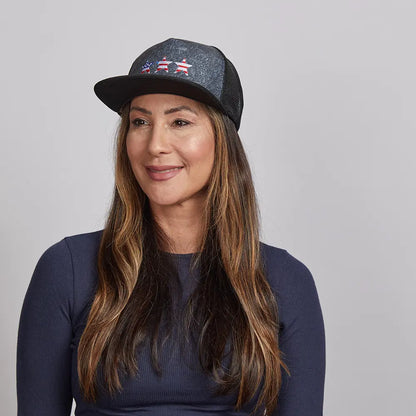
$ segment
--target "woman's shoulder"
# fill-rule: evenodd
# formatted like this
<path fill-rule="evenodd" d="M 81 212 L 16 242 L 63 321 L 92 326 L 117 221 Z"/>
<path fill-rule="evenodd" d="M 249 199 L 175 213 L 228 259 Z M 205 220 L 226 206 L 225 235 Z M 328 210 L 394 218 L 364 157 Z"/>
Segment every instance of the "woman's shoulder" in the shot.
<path fill-rule="evenodd" d="M 63 302 L 70 303 L 70 308 L 75 316 L 79 314 L 90 300 L 94 293 L 98 279 L 97 266 L 97 256 L 103 230 L 71 235 L 65 237 L 51 245 L 45 250 L 39 259 L 33 275 L 31 285 L 45 290 L 54 290 L 59 296 Z"/>
<path fill-rule="evenodd" d="M 287 251 L 286 249 L 270 245 L 260 241 L 260 250 L 263 259 L 267 269 L 271 272 L 283 272 L 296 275 L 303 274 L 310 272 L 306 265 L 299 259 Z"/>
<path fill-rule="evenodd" d="M 42 254 L 41 259 L 52 261 L 66 260 L 69 256 L 72 261 L 83 259 L 96 256 L 99 246 L 103 230 L 94 231 L 66 236 L 47 247 Z"/>
<path fill-rule="evenodd" d="M 103 230 L 97 230 L 99 231 L 88 232 L 80 234 L 76 234 L 67 236 L 49 246 L 43 253 L 39 259 L 38 263 L 71 269 L 72 274 L 74 274 L 81 269 L 85 271 L 87 269 L 95 269 L 97 256 L 100 242 Z"/>
<path fill-rule="evenodd" d="M 315 282 L 311 272 L 304 262 L 290 253 L 284 248 L 277 247 L 261 242 L 260 245 L 260 250 L 265 268 L 266 276 L 273 291 L 278 297 L 283 298 L 287 301 L 294 302 L 299 298 L 315 294 L 316 290 Z"/>
<path fill-rule="evenodd" d="M 95 260 L 99 247 L 103 231 L 102 229 L 100 230 L 72 235 L 64 237 L 62 241 L 65 241 L 71 253 L 73 261 L 81 261 L 85 264 L 85 260 Z"/>

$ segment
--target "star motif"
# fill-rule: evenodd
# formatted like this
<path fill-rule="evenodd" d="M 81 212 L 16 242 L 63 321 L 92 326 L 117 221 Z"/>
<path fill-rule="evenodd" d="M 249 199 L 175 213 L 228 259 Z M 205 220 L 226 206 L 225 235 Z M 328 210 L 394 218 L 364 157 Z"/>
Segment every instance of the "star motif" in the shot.
<path fill-rule="evenodd" d="M 168 65 L 173 62 L 171 61 L 167 61 L 166 56 L 160 61 L 158 61 L 158 66 L 156 70 L 156 72 L 160 71 L 161 70 L 166 70 L 164 71 L 168 72 Z"/>
<path fill-rule="evenodd" d="M 146 62 L 142 67 L 142 72 L 141 70 L 142 75 L 144 73 L 150 73 L 150 68 L 153 64 L 153 63 L 148 61 L 147 59 Z"/>
<path fill-rule="evenodd" d="M 177 68 L 175 72 L 175 73 L 182 72 L 186 74 L 188 77 L 188 68 L 193 66 L 191 64 L 187 64 L 186 61 L 186 59 L 183 59 L 182 62 L 175 62 L 176 66 L 177 64 Z"/>

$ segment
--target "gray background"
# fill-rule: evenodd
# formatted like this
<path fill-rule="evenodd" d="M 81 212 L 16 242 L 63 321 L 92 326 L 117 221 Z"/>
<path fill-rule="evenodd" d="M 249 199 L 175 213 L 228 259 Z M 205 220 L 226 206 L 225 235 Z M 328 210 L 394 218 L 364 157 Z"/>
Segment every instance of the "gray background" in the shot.
<path fill-rule="evenodd" d="M 252 167 L 262 213 L 263 241 L 286 249 L 310 268 L 319 292 L 326 328 L 327 356 L 325 415 L 415 415 L 414 393 L 416 368 L 415 349 L 415 204 L 415 86 L 415 1 L 325 0 L 259 1 L 243 3 L 239 1 L 77 1 L 37 0 L 4 4 L 0 13 L 1 73 L 1 277 L 0 310 L 2 339 L 0 389 L 1 415 L 15 415 L 15 351 L 18 320 L 22 301 L 37 260 L 48 247 L 65 236 L 102 229 L 113 186 L 112 143 L 118 117 L 94 96 L 92 85 L 101 78 L 127 73 L 132 61 L 148 46 L 173 36 L 219 46 L 239 70 L 245 93 L 245 106 L 240 132 Z"/>

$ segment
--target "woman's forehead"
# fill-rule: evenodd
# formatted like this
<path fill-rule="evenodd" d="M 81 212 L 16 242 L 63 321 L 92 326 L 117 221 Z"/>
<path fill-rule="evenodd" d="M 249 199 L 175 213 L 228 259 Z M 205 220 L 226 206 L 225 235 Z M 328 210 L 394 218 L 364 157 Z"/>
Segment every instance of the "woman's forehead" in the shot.
<path fill-rule="evenodd" d="M 140 95 L 132 99 L 130 103 L 130 111 L 134 111 L 136 109 L 144 110 L 145 113 L 153 114 L 160 113 L 169 114 L 174 108 L 176 111 L 183 110 L 187 110 L 194 113 L 196 115 L 201 115 L 207 113 L 205 106 L 198 101 L 185 97 L 179 95 L 155 93 L 155 94 Z"/>

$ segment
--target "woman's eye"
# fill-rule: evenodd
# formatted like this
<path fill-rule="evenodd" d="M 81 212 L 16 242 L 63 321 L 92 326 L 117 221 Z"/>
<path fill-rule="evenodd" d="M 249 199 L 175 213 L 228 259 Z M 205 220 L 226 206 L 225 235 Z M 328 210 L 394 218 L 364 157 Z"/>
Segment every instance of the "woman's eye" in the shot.
<path fill-rule="evenodd" d="M 138 118 L 135 119 L 131 121 L 133 122 L 131 122 L 134 126 L 138 126 L 139 127 L 143 125 L 147 124 L 146 120 Z"/>
<path fill-rule="evenodd" d="M 191 123 L 188 123 L 190 122 L 180 119 L 178 119 L 174 121 L 174 125 L 178 127 L 183 127 Z"/>

